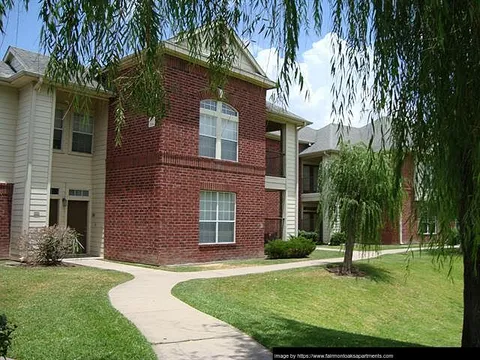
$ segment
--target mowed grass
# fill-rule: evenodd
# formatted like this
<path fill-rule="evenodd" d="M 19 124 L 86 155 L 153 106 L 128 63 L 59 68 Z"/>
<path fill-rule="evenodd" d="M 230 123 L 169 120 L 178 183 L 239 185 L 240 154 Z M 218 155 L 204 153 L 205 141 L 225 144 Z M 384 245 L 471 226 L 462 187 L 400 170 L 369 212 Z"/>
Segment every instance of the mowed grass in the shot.
<path fill-rule="evenodd" d="M 432 256 L 423 253 L 411 259 L 408 273 L 405 264 L 406 255 L 390 255 L 356 264 L 369 275 L 363 278 L 340 277 L 330 273 L 323 267 L 314 267 L 246 276 L 204 280 L 193 280 L 179 284 L 172 289 L 175 296 L 194 307 L 229 323 L 248 334 L 268 348 L 288 346 L 311 347 L 349 347 L 460 346 L 462 323 L 462 262 L 455 259 L 451 277 L 447 278 L 448 268 L 436 270 L 432 263 Z"/>
<path fill-rule="evenodd" d="M 355 244 L 355 248 L 353 248 L 357 251 L 365 251 L 363 250 L 371 251 L 375 251 L 401 249 L 405 249 L 406 251 L 410 249 L 415 249 L 419 248 L 420 245 L 416 244 L 406 245 L 384 245 L 370 246 L 366 246 L 359 244 Z M 345 250 L 345 246 L 343 245 L 334 246 L 326 245 L 320 245 L 319 248 L 322 249 L 335 249 L 343 251 Z M 428 247 L 424 245 L 424 249 L 428 249 Z"/>
<path fill-rule="evenodd" d="M 124 264 L 150 268 L 167 271 L 178 272 L 193 272 L 213 270 L 237 268 L 243 267 L 256 266 L 271 265 L 302 261 L 338 258 L 342 258 L 344 254 L 339 251 L 315 250 L 308 257 L 296 259 L 264 259 L 260 258 L 254 259 L 228 260 L 224 261 L 212 262 L 203 264 L 181 265 L 176 265 L 158 266 L 124 262 L 119 262 Z"/>
<path fill-rule="evenodd" d="M 110 305 L 107 293 L 116 285 L 133 278 L 128 274 L 82 267 L 13 267 L 0 263 L 0 313 L 5 313 L 10 321 L 18 326 L 14 334 L 14 339 L 9 356 L 16 359 L 140 359 L 156 359 L 151 346 L 137 329 L 132 324 Z"/>

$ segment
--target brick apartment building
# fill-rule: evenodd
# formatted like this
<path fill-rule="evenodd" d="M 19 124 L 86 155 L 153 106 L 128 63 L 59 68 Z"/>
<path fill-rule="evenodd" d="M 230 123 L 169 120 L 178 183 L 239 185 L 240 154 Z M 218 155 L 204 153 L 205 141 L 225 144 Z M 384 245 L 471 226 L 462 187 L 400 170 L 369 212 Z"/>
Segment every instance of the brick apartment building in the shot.
<path fill-rule="evenodd" d="M 113 99 L 109 93 L 93 93 L 89 115 L 76 113 L 72 106 L 72 91 L 64 88 L 49 92 L 41 83 L 48 57 L 10 46 L 0 66 L 0 148 L 0 256 L 16 259 L 21 256 L 18 243 L 20 235 L 32 228 L 56 224 L 73 227 L 80 233 L 86 254 L 119 260 L 158 264 L 195 262 L 263 256 L 264 237 L 286 237 L 297 232 L 298 224 L 298 130 L 307 125 L 307 121 L 266 102 L 266 91 L 274 86 L 239 39 L 235 45 L 238 55 L 222 98 L 207 92 L 207 73 L 205 65 L 192 66 L 188 50 L 180 43 L 166 41 L 165 85 L 169 95 L 169 111 L 161 126 L 153 126 L 150 118 L 127 112 L 121 147 L 114 144 Z M 276 154 L 272 158 L 266 150 L 266 133 L 280 133 Z M 195 59 L 196 63 L 206 64 L 206 54 Z M 124 67 L 136 65 L 125 62 Z"/>

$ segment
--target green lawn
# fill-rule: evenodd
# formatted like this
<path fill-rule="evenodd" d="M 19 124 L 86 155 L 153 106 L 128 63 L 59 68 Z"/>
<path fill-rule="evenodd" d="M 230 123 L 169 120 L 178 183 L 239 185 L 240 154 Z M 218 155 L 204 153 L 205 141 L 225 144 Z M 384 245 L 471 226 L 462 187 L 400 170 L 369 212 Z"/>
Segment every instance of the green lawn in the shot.
<path fill-rule="evenodd" d="M 407 250 L 408 249 L 415 249 L 419 247 L 419 245 L 418 244 L 406 245 L 380 245 L 376 247 L 374 246 L 369 247 L 365 247 L 359 244 L 355 244 L 355 250 L 361 251 L 364 250 L 384 250 L 403 249 Z M 322 249 L 333 249 L 344 250 L 344 245 L 335 246 L 325 245 L 320 245 L 319 248 Z M 428 247 L 424 245 L 425 250 L 429 249 L 428 248 Z"/>
<path fill-rule="evenodd" d="M 82 267 L 13 267 L 0 263 L 0 313 L 6 313 L 8 320 L 19 326 L 14 333 L 14 340 L 8 356 L 24 360 L 33 359 L 156 359 L 152 348 L 140 332 L 125 318 L 110 305 L 107 293 L 114 286 L 131 279 L 132 276 L 122 273 Z"/>
<path fill-rule="evenodd" d="M 180 265 L 158 266 L 133 263 L 119 262 L 125 264 L 150 268 L 175 272 L 190 272 L 214 270 L 235 268 L 253 266 L 272 265 L 285 263 L 311 260 L 315 260 L 335 258 L 339 258 L 343 257 L 343 253 L 336 251 L 316 250 L 306 258 L 294 259 L 253 259 L 231 260 L 191 265 Z"/>
<path fill-rule="evenodd" d="M 324 267 L 314 267 L 246 276 L 204 280 L 194 280 L 178 284 L 173 290 L 174 295 L 194 307 L 229 323 L 250 335 L 268 348 L 280 346 L 341 347 L 368 346 L 378 347 L 419 346 L 460 346 L 462 322 L 462 268 L 461 261 L 456 260 L 451 275 L 451 279 L 447 278 L 448 268 L 436 270 L 432 264 L 432 257 L 425 252 L 422 256 L 416 255 L 412 258 L 408 273 L 405 266 L 405 255 L 390 255 L 357 264 L 369 275 L 364 278 L 339 277 L 326 271 Z"/>

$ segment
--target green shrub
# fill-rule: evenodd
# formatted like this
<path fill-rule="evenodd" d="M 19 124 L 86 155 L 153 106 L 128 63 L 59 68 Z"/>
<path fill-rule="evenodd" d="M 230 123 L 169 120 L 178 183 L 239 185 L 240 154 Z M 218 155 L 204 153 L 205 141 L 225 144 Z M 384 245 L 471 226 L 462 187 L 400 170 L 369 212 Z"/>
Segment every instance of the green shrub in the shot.
<path fill-rule="evenodd" d="M 342 232 L 336 232 L 331 235 L 329 246 L 338 246 L 346 243 L 346 235 Z"/>
<path fill-rule="evenodd" d="M 447 240 L 446 245 L 450 246 L 454 246 L 460 244 L 460 234 L 457 228 L 456 228 L 451 229 L 451 230 Z"/>
<path fill-rule="evenodd" d="M 82 246 L 78 239 L 79 234 L 75 230 L 68 227 L 60 227 L 54 224 L 54 226 L 32 229 L 22 237 L 21 244 L 21 248 L 23 255 L 23 260 L 28 263 L 46 265 L 56 265 L 60 263 L 65 256 L 78 252 Z"/>
<path fill-rule="evenodd" d="M 14 325 L 8 324 L 7 318 L 5 314 L 0 314 L 0 357 L 5 358 L 6 358 L 8 350 L 11 344 L 12 338 L 12 334 L 16 328 L 16 326 Z"/>
<path fill-rule="evenodd" d="M 314 231 L 309 232 L 301 230 L 300 230 L 298 234 L 299 237 L 302 237 L 310 240 L 316 243 L 318 243 L 319 239 L 318 233 Z"/>
<path fill-rule="evenodd" d="M 286 241 L 282 240 L 274 240 L 268 243 L 265 247 L 265 253 L 269 259 L 301 258 L 306 257 L 314 251 L 316 247 L 316 245 L 313 241 L 300 236 L 296 237 L 290 237 L 290 239 Z"/>

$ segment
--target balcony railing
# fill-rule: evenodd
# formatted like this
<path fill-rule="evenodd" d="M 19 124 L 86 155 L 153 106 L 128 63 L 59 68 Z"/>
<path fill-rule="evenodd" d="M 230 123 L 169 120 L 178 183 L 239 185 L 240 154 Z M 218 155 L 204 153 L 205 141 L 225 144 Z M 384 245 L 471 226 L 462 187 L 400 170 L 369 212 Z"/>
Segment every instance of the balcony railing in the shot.
<path fill-rule="evenodd" d="M 266 153 L 266 175 L 269 176 L 280 177 L 284 177 L 284 159 L 285 155 L 283 152 L 268 150 L 267 148 Z"/>
<path fill-rule="evenodd" d="M 265 218 L 264 235 L 264 239 L 265 243 L 275 239 L 281 239 L 283 235 L 283 227 L 284 219 L 279 217 L 277 218 Z"/>

